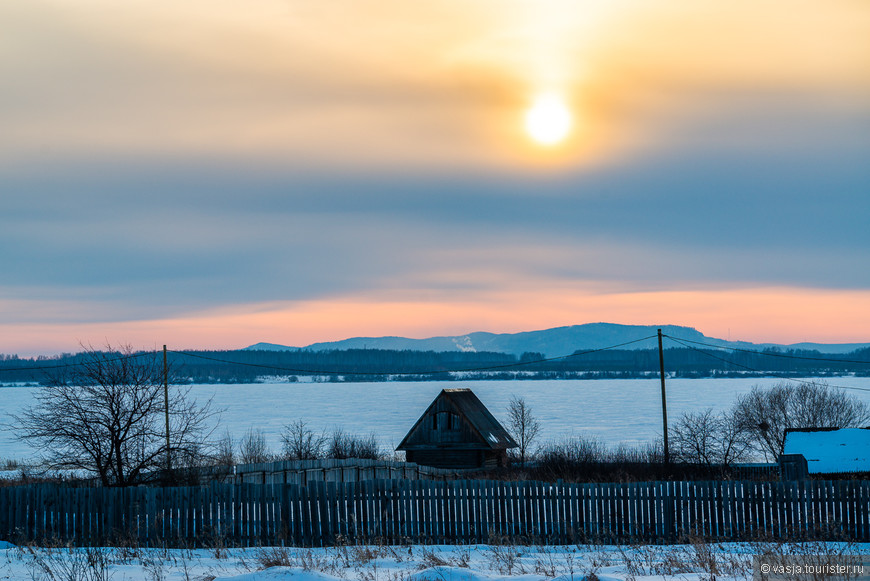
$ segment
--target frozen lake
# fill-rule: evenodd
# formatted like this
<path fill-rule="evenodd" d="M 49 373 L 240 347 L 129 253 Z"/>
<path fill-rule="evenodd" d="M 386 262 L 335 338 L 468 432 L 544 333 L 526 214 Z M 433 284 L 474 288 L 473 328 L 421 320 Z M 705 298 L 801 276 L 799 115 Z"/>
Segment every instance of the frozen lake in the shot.
<path fill-rule="evenodd" d="M 349 433 L 364 434 L 374 432 L 383 448 L 391 449 L 397 445 L 428 405 L 444 387 L 470 387 L 497 418 L 504 420 L 506 406 L 513 395 L 525 398 L 542 425 L 541 441 L 576 435 L 593 436 L 612 446 L 622 442 L 633 445 L 649 442 L 661 435 L 661 410 L 660 383 L 658 379 L 633 379 L 629 380 L 587 380 L 352 383 L 301 383 L 214 385 L 195 385 L 191 393 L 199 400 L 212 398 L 216 408 L 223 410 L 216 435 L 228 430 L 237 439 L 252 427 L 263 430 L 271 447 L 278 452 L 282 427 L 300 418 L 317 431 L 340 427 Z M 729 408 L 737 395 L 749 391 L 753 385 L 770 386 L 781 380 L 752 378 L 748 379 L 668 379 L 667 386 L 669 419 L 674 419 L 682 413 L 712 407 L 718 410 Z M 26 444 L 16 441 L 8 414 L 17 412 L 30 405 L 38 387 L 1 387 L 0 395 L 0 459 L 26 459 L 34 454 Z M 857 387 L 870 390 L 870 378 L 842 377 L 827 380 L 832 386 Z M 870 404 L 870 391 L 849 390 L 851 394 Z"/>

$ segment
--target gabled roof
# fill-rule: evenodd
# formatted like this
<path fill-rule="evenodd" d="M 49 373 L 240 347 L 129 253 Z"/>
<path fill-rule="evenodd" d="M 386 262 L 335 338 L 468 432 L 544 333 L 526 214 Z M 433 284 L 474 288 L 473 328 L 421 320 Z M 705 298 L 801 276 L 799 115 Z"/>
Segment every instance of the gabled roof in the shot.
<path fill-rule="evenodd" d="M 518 445 L 506 430 L 490 412 L 471 390 L 467 388 L 449 388 L 443 390 L 420 417 L 396 449 L 401 450 L 406 448 L 408 439 L 417 429 L 429 413 L 430 409 L 442 398 L 446 398 L 454 407 L 460 415 L 466 419 L 475 433 L 479 436 L 480 441 L 492 449 L 505 449 L 518 447 Z"/>
<path fill-rule="evenodd" d="M 807 461 L 807 467 L 810 474 L 870 472 L 870 428 L 845 428 L 832 430 L 798 429 L 786 431 L 783 454 L 802 454 Z"/>

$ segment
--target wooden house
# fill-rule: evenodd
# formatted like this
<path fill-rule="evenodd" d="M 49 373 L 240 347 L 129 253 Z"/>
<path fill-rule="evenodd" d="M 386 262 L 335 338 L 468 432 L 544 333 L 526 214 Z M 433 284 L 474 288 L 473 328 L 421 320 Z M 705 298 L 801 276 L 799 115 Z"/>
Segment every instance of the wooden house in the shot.
<path fill-rule="evenodd" d="M 471 390 L 466 388 L 443 389 L 396 448 L 405 452 L 407 461 L 423 465 L 441 468 L 464 469 L 501 467 L 507 465 L 507 449 L 517 447 L 514 440 Z"/>

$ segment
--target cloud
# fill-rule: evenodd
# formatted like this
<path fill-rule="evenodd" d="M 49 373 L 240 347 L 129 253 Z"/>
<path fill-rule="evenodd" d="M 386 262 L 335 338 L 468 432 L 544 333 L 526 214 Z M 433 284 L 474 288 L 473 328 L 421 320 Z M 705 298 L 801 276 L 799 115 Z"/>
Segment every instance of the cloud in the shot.
<path fill-rule="evenodd" d="M 520 294 L 529 304 L 576 292 L 648 297 L 666 293 L 782 288 L 819 306 L 806 288 L 837 294 L 870 289 L 867 269 L 870 172 L 870 45 L 865 31 L 870 15 L 862 2 L 800 0 L 784 12 L 780 2 L 589 2 L 504 0 L 424 2 L 377 1 L 287 2 L 277 0 L 188 2 L 83 0 L 76 3 L 35 0 L 0 4 L 0 159 L 2 307 L 15 325 L 117 325 L 208 325 L 207 316 L 241 325 L 248 305 L 305 304 L 324 317 L 329 304 L 403 304 L 469 321 L 469 330 L 498 321 L 494 307 L 484 319 L 470 314 L 491 302 L 516 311 Z M 521 132 L 522 108 L 544 87 L 563 91 L 574 109 L 578 131 L 559 151 L 537 149 Z M 559 299 L 548 321 L 577 306 Z M 634 317 L 644 309 L 613 299 Z M 421 315 L 419 333 L 439 317 Z M 533 321 L 530 307 L 514 321 Z M 514 292 L 514 302 L 496 298 Z"/>
<path fill-rule="evenodd" d="M 835 288 L 868 288 L 870 280 L 861 265 L 870 245 L 864 222 L 870 203 L 864 195 L 870 176 L 847 160 L 838 163 L 838 154 L 817 160 L 783 161 L 779 171 L 771 171 L 772 161 L 722 156 L 713 159 L 682 157 L 598 172 L 557 176 L 430 175 L 387 176 L 233 172 L 232 168 L 209 168 L 164 174 L 160 167 L 119 169 L 102 176 L 98 165 L 87 175 L 7 179 L 0 191 L 10 204 L 0 220 L 7 297 L 26 298 L 37 287 L 56 299 L 91 292 L 93 304 L 115 304 L 112 315 L 130 318 L 169 316 L 237 302 L 304 300 L 363 292 L 454 288 L 457 293 L 483 288 L 491 290 L 527 284 L 598 283 L 617 289 L 707 288 L 782 285 Z M 96 308 L 81 311 L 87 318 Z"/>
<path fill-rule="evenodd" d="M 680 112 L 694 111 L 694 119 L 720 119 L 742 96 L 774 92 L 828 96 L 866 104 L 870 87 L 870 42 L 864 34 L 870 14 L 851 0 L 793 2 L 785 16 L 778 2 L 735 2 L 661 3 L 615 2 L 607 7 L 561 0 L 415 3 L 413 10 L 396 1 L 308 3 L 259 0 L 241 5 L 230 2 L 127 2 L 123 6 L 103 0 L 86 0 L 73 4 L 37 0 L 0 6 L 0 28 L 5 44 L 0 63 L 6 89 L 0 98 L 1 150 L 7 160 L 36 161 L 115 157 L 126 159 L 231 159 L 263 164 L 332 167 L 492 168 L 500 170 L 536 163 L 518 122 L 533 93 L 549 83 L 568 93 L 584 125 L 562 166 L 618 157 L 637 142 L 668 148 L 668 127 Z M 774 110 L 790 108 L 788 97 L 773 104 Z M 711 99 L 713 92 L 732 97 Z"/>

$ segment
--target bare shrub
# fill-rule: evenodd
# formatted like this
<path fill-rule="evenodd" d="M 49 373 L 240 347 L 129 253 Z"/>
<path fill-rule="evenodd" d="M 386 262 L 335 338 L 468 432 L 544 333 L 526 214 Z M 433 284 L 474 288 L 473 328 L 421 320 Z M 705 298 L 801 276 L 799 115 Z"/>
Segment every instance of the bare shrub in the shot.
<path fill-rule="evenodd" d="M 325 433 L 318 434 L 311 430 L 303 420 L 298 420 L 285 426 L 281 436 L 283 445 L 283 454 L 285 459 L 292 460 L 312 460 L 321 458 L 324 454 L 324 449 L 328 439 Z"/>
<path fill-rule="evenodd" d="M 593 438 L 574 437 L 558 441 L 553 441 L 546 445 L 538 452 L 537 465 L 539 470 L 550 477 L 562 478 L 578 471 L 589 464 L 600 463 L 604 462 L 607 456 L 607 447 L 599 440 Z"/>
<path fill-rule="evenodd" d="M 268 448 L 265 435 L 262 430 L 251 428 L 244 435 L 239 443 L 239 459 L 242 464 L 263 463 L 268 462 L 273 458 Z"/>
<path fill-rule="evenodd" d="M 578 436 L 551 443 L 541 450 L 539 457 L 540 462 L 551 461 L 573 464 L 584 464 L 605 462 L 608 458 L 608 451 L 606 445 L 601 441 L 595 438 L 589 438 Z"/>
<path fill-rule="evenodd" d="M 329 437 L 327 444 L 327 451 L 326 455 L 328 458 L 341 459 L 353 458 L 377 460 L 383 456 L 380 449 L 376 434 L 372 433 L 367 436 L 359 436 L 346 433 L 340 428 L 336 428 Z"/>

